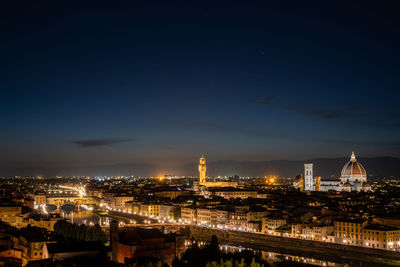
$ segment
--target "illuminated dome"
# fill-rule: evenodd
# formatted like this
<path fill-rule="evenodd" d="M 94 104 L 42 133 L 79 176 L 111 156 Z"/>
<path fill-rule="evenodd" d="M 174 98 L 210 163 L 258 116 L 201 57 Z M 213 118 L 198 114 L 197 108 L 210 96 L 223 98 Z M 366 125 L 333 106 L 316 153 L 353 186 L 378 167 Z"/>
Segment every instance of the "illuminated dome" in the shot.
<path fill-rule="evenodd" d="M 350 160 L 343 168 L 341 174 L 341 181 L 344 182 L 348 182 L 352 183 L 359 182 L 365 182 L 367 181 L 367 177 L 366 172 L 363 166 L 358 162 L 357 161 L 354 152 L 353 152 Z"/>

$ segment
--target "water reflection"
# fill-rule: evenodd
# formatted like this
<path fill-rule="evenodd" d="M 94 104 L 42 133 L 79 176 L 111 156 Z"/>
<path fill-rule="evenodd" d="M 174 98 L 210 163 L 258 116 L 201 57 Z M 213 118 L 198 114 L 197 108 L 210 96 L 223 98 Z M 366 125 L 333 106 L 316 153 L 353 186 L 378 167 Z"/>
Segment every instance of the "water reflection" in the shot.
<path fill-rule="evenodd" d="M 74 211 L 72 212 L 67 212 L 69 213 L 63 212 L 61 213 L 62 217 L 66 218 L 69 222 L 79 224 L 84 224 L 88 226 L 92 226 L 93 225 L 98 224 L 102 227 L 108 227 L 112 219 L 112 218 L 105 216 L 101 216 L 91 211 Z"/>
<path fill-rule="evenodd" d="M 272 252 L 261 251 L 262 257 L 265 260 L 271 264 L 271 263 L 275 262 L 288 261 L 297 262 L 314 265 L 319 266 L 345 266 L 342 264 L 328 261 L 311 258 L 304 257 L 291 255 Z"/>
<path fill-rule="evenodd" d="M 318 266 L 331 266 L 333 267 L 346 266 L 345 264 L 337 263 L 329 261 L 310 258 L 305 257 L 279 253 L 249 249 L 257 253 L 261 253 L 262 259 L 266 261 L 273 266 L 273 263 L 286 261 L 303 263 Z M 229 253 L 240 252 L 246 249 L 243 247 L 239 247 L 227 245 L 220 245 L 220 249 L 224 252 Z"/>

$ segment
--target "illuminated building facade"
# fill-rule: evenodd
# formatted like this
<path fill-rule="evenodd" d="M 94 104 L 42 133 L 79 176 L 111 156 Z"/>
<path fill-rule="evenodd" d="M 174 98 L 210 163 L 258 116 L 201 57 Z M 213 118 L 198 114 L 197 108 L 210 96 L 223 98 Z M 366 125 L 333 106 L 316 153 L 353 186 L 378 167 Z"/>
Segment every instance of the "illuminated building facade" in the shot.
<path fill-rule="evenodd" d="M 47 203 L 46 195 L 42 194 L 32 194 L 30 195 L 31 197 L 34 201 L 34 206 L 46 205 Z"/>
<path fill-rule="evenodd" d="M 299 184 L 300 188 L 300 191 L 303 192 L 304 190 L 304 177 L 302 173 L 300 175 L 300 181 L 299 179 L 300 186 Z"/>
<path fill-rule="evenodd" d="M 368 247 L 382 249 L 396 249 L 400 248 L 400 229 L 395 227 L 384 225 L 375 224 L 371 224 L 364 227 L 363 232 L 364 241 L 364 245 Z"/>
<path fill-rule="evenodd" d="M 287 222 L 287 220 L 283 218 L 267 217 L 263 217 L 262 220 L 262 233 L 268 233 L 268 231 L 274 230 L 286 224 Z"/>
<path fill-rule="evenodd" d="M 197 220 L 197 212 L 196 208 L 184 207 L 182 207 L 181 210 L 181 219 L 185 222 L 193 222 Z"/>
<path fill-rule="evenodd" d="M 363 244 L 363 240 L 362 236 L 363 232 L 363 228 L 368 224 L 367 220 L 357 218 L 355 219 L 348 219 L 336 220 L 334 223 L 334 233 L 335 237 L 339 240 L 340 243 L 357 245 L 361 245 Z"/>
<path fill-rule="evenodd" d="M 173 199 L 177 198 L 179 196 L 183 195 L 184 191 L 180 190 L 170 189 L 171 190 L 166 190 L 158 191 L 154 192 L 154 195 L 158 197 L 168 198 L 172 200 Z"/>
<path fill-rule="evenodd" d="M 320 191 L 321 182 L 321 178 L 320 176 L 316 176 L 315 179 L 315 191 Z"/>
<path fill-rule="evenodd" d="M 226 199 L 233 199 L 240 198 L 238 199 L 256 198 L 257 196 L 257 191 L 253 190 L 248 190 L 233 188 L 225 187 L 223 188 L 217 189 L 213 189 L 212 191 L 212 195 L 214 195 L 222 197 Z"/>
<path fill-rule="evenodd" d="M 217 217 L 218 213 L 216 209 L 206 208 L 198 208 L 197 211 L 197 221 L 201 224 L 210 224 L 212 225 L 217 223 Z"/>
<path fill-rule="evenodd" d="M 373 248 L 394 250 L 400 248 L 400 229 L 392 226 L 377 224 L 368 224 L 368 220 L 358 219 L 347 219 L 335 221 L 334 229 L 337 242 L 346 244 L 350 245 L 354 245 L 368 247 Z"/>

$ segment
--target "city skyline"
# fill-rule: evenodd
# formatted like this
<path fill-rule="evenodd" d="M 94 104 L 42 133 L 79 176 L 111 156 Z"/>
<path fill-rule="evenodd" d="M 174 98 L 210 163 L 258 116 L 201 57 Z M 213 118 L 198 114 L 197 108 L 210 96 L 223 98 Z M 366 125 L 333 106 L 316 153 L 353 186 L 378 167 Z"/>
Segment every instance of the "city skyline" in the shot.
<path fill-rule="evenodd" d="M 362 157 L 392 156 L 400 158 L 398 92 L 399 36 L 396 32 L 399 24 L 395 3 L 347 3 L 345 8 L 333 3 L 300 4 L 293 1 L 290 6 L 259 2 L 253 6 L 236 3 L 214 3 L 209 5 L 125 3 L 112 9 L 100 4 L 95 8 L 89 6 L 76 9 L 55 3 L 45 6 L 30 3 L 22 7 L 9 4 L 2 11 L 3 37 L 2 48 L 1 115 L 0 169 L 78 168 L 124 164 L 144 164 L 178 166 L 196 161 L 198 155 L 205 152 L 214 161 L 229 160 L 246 161 L 291 160 L 345 157 L 354 149 Z"/>
<path fill-rule="evenodd" d="M 242 177 L 277 177 L 286 179 L 290 179 L 298 176 L 305 163 L 312 163 L 315 167 L 316 175 L 322 177 L 322 180 L 336 180 L 340 179 L 340 169 L 343 164 L 348 161 L 350 157 L 326 158 L 317 158 L 305 160 L 282 160 L 260 161 L 242 161 L 228 160 L 210 161 L 203 153 L 200 158 L 201 161 L 207 158 L 207 175 L 203 174 L 202 178 L 207 177 L 211 178 L 216 177 L 222 178 L 239 176 Z M 0 176 L 39 177 L 126 177 L 130 178 L 145 177 L 151 178 L 158 177 L 173 177 L 178 178 L 185 177 L 189 177 L 193 178 L 200 177 L 198 171 L 200 167 L 198 165 L 199 157 L 196 161 L 187 163 L 182 165 L 152 164 L 136 164 L 132 163 L 108 165 L 98 165 L 81 167 L 61 168 L 54 167 L 34 168 L 2 168 Z M 369 177 L 373 179 L 378 179 L 394 177 L 400 175 L 400 159 L 392 157 L 360 157 L 361 162 L 367 166 L 370 171 Z"/>

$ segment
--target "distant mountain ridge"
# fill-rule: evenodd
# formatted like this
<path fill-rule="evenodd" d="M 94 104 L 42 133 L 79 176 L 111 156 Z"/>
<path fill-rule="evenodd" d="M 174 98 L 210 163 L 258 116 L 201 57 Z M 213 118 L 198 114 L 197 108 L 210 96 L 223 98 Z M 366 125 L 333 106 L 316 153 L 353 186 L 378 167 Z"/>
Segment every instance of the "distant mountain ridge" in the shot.
<path fill-rule="evenodd" d="M 294 177 L 304 171 L 304 163 L 314 163 L 314 176 L 320 175 L 323 179 L 334 179 L 339 177 L 342 169 L 349 160 L 349 158 L 325 158 L 305 160 L 281 160 L 259 161 L 247 161 L 223 160 L 211 162 L 207 162 L 207 175 L 211 177 L 216 176 L 231 176 L 235 175 L 244 176 L 263 176 L 274 175 L 282 177 Z M 57 175 L 66 176 L 80 175 L 95 176 L 123 176 L 127 175 L 142 176 L 151 176 L 163 174 L 169 174 L 193 176 L 197 176 L 197 162 L 193 162 L 179 167 L 171 168 L 167 168 L 148 163 L 139 163 L 119 164 L 70 168 L 14 168 L 0 167 L 0 176 L 11 176 L 15 175 L 26 176 L 34 176 L 38 175 L 51 176 Z M 371 158 L 360 158 L 356 159 L 365 167 L 368 176 L 388 177 L 393 176 L 400 176 L 400 159 L 393 157 L 375 157 Z"/>

